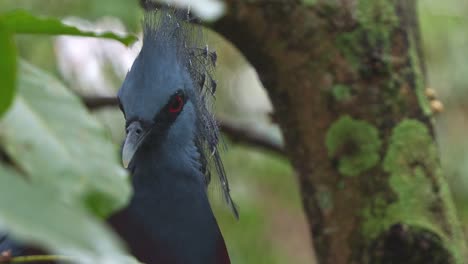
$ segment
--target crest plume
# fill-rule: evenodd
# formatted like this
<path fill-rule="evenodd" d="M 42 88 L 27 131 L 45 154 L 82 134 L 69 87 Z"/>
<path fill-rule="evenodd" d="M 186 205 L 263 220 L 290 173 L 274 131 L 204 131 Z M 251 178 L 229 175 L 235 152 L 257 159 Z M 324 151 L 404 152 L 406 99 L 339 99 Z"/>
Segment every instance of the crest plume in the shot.
<path fill-rule="evenodd" d="M 216 89 L 216 82 L 212 76 L 217 59 L 217 53 L 209 49 L 208 45 L 204 44 L 200 26 L 193 24 L 198 21 L 190 12 L 190 10 L 177 10 L 171 7 L 166 7 L 148 11 L 145 15 L 143 22 L 144 33 L 143 48 L 158 49 L 170 52 L 161 59 L 171 59 L 180 66 L 185 68 L 190 75 L 194 89 L 187 90 L 194 103 L 197 117 L 196 128 L 195 143 L 200 154 L 200 161 L 207 186 L 210 182 L 212 174 L 216 174 L 219 179 L 225 201 L 231 209 L 236 218 L 238 218 L 238 211 L 230 195 L 229 185 L 218 148 L 220 142 L 220 138 L 218 125 L 211 111 L 212 103 Z"/>

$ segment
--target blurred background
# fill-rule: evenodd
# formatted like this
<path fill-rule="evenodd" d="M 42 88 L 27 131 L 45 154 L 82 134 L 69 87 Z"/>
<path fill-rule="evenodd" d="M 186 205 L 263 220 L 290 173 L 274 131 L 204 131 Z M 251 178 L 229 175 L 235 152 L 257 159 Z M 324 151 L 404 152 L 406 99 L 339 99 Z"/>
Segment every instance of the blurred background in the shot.
<path fill-rule="evenodd" d="M 229 211 L 218 198 L 215 191 L 212 199 L 233 263 L 312 263 L 312 257 L 308 226 L 302 211 L 300 196 L 294 173 L 288 161 L 279 155 L 268 151 L 231 142 L 225 137 L 227 149 L 224 153 L 224 161 L 231 185 L 232 195 L 240 210 L 240 220 L 236 221 Z M 468 0 L 419 0 L 419 13 L 427 67 L 428 86 L 436 92 L 436 97 L 443 105 L 443 111 L 436 116 L 437 135 L 444 169 L 451 185 L 462 222 L 468 234 L 468 141 L 465 137 L 468 126 Z M 87 96 L 111 96 L 115 94 L 139 49 L 141 42 L 128 49 L 116 41 L 73 37 L 23 36 L 16 37 L 20 57 L 51 73 L 77 93 Z M 215 107 L 218 117 L 264 135 L 277 144 L 281 144 L 281 135 L 279 130 L 269 119 L 272 107 L 253 70 L 231 45 L 209 31 L 206 35 L 209 48 L 217 50 L 219 61 L 216 76 L 218 83 L 218 93 Z M 58 17 L 70 24 L 86 29 L 139 33 L 142 11 L 137 1 L 91 0 L 1 0 L 0 12 L 21 8 L 30 11 L 34 14 Z M 123 117 L 118 109 L 110 107 L 93 111 L 94 115 L 104 124 L 110 137 L 116 145 L 120 145 L 124 135 Z"/>

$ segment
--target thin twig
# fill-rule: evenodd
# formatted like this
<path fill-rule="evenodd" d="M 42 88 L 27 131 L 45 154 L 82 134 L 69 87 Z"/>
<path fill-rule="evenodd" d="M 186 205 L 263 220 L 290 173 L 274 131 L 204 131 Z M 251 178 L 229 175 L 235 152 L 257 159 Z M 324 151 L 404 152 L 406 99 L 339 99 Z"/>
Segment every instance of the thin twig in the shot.
<path fill-rule="evenodd" d="M 47 262 L 54 261 L 54 262 L 58 261 L 63 262 L 76 263 L 78 259 L 69 256 L 57 255 L 32 255 L 28 256 L 22 256 L 14 257 L 10 259 L 5 262 L 0 262 L 1 263 L 30 263 L 43 262 Z"/>
<path fill-rule="evenodd" d="M 86 106 L 88 109 L 93 110 L 97 110 L 101 108 L 110 107 L 117 107 L 118 105 L 118 101 L 116 97 L 93 96 L 92 96 L 81 96 L 82 101 Z"/>
<path fill-rule="evenodd" d="M 237 124 L 227 119 L 222 119 L 218 118 L 217 120 L 222 132 L 230 138 L 233 142 L 238 143 L 248 144 L 250 146 L 258 147 L 281 155 L 285 154 L 281 143 L 270 139 L 265 134 L 250 128 L 246 127 L 242 124 Z"/>
<path fill-rule="evenodd" d="M 243 127 L 236 123 L 226 119 L 218 120 L 219 124 L 222 132 L 235 142 L 262 148 L 266 150 L 271 151 L 277 154 L 284 155 L 283 146 L 279 143 L 269 139 L 266 135 L 254 130 L 250 129 L 246 127 Z M 88 109 L 93 110 L 97 110 L 101 108 L 110 107 L 118 107 L 118 100 L 114 97 L 96 97 L 82 96 L 81 99 Z"/>

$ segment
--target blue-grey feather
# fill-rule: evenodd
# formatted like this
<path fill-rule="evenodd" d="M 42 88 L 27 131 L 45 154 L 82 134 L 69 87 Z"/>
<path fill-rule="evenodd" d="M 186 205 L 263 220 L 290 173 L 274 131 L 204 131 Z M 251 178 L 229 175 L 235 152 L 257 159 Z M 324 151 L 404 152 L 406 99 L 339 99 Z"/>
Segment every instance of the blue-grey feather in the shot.
<path fill-rule="evenodd" d="M 189 96 L 193 108 L 187 107 L 183 112 L 193 109 L 195 122 L 189 124 L 196 126 L 188 131 L 194 131 L 193 139 L 199 153 L 206 184 L 210 182 L 211 168 L 213 168 L 220 181 L 225 200 L 237 218 L 238 214 L 237 208 L 231 199 L 229 185 L 218 148 L 219 140 L 219 132 L 218 125 L 211 111 L 211 98 L 216 88 L 216 84 L 211 75 L 216 59 L 216 53 L 208 51 L 208 47 L 202 47 L 199 34 L 193 25 L 182 19 L 187 13 L 171 10 L 172 11 L 152 12 L 146 14 L 143 24 L 144 32 L 143 47 L 127 76 L 119 92 L 119 97 L 125 109 L 127 120 L 140 119 L 149 120 L 161 110 L 172 94 L 179 89 L 184 89 Z M 184 133 L 175 129 L 183 119 L 179 118 L 169 132 L 168 137 L 173 133 Z M 206 77 L 210 81 L 204 81 Z"/>
<path fill-rule="evenodd" d="M 173 10 L 147 14 L 144 20 L 144 32 L 143 47 L 127 76 L 118 94 L 125 113 L 126 121 L 135 120 L 158 123 L 154 119 L 176 92 L 182 89 L 189 98 L 180 113 L 167 130 L 155 137 L 149 134 L 133 157 L 131 165 L 134 194 L 128 207 L 114 216 L 111 221 L 122 236 L 127 238 L 132 250 L 142 255 L 142 260 L 152 264 L 157 260 L 170 263 L 229 263 L 225 245 L 209 203 L 206 186 L 210 167 L 206 164 L 211 162 L 220 179 L 225 199 L 237 217 L 237 212 L 229 194 L 229 188 L 217 147 L 219 142 L 219 133 L 217 124 L 210 110 L 211 82 L 199 82 L 203 75 L 211 79 L 206 60 L 210 60 L 210 56 L 198 57 L 199 43 L 190 23 L 180 19 L 183 14 Z M 149 249 L 140 251 L 135 245 L 139 242 L 153 245 Z M 135 237 L 132 232 L 126 231 L 129 227 L 144 233 L 145 242 L 141 236 Z"/>

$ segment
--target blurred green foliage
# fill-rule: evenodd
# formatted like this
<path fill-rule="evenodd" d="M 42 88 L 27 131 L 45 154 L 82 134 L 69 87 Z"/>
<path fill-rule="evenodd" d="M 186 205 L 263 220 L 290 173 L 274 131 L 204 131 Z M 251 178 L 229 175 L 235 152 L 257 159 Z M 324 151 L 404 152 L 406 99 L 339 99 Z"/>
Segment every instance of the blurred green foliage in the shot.
<path fill-rule="evenodd" d="M 130 194 L 130 189 L 127 183 L 126 171 L 121 167 L 116 148 L 106 135 L 102 126 L 89 114 L 75 95 L 54 78 L 29 64 L 22 62 L 20 66 L 18 89 L 14 104 L 0 121 L 0 141 L 2 148 L 15 166 L 19 167 L 32 184 L 54 186 L 57 196 L 66 201 L 71 201 L 93 209 L 93 213 L 99 215 L 106 215 L 125 204 Z M 92 204 L 86 203 L 88 197 L 95 197 Z"/>
<path fill-rule="evenodd" d="M 468 110 L 466 102 L 468 98 L 468 1 L 460 0 L 437 1 L 433 0 L 419 0 L 419 11 L 428 77 L 427 86 L 433 88 L 437 93 L 437 99 L 442 101 L 445 110 L 437 116 L 435 124 L 440 152 L 445 175 L 449 178 L 449 182 L 465 229 L 465 235 L 468 230 L 468 142 L 467 138 L 468 124 Z"/>
<path fill-rule="evenodd" d="M 0 143 L 2 152 L 0 158 L 0 222 L 8 227 L 13 235 L 33 243 L 39 243 L 53 252 L 69 253 L 78 256 L 101 260 L 110 258 L 116 261 L 124 254 L 118 240 L 95 215 L 102 215 L 125 205 L 130 194 L 130 188 L 127 181 L 127 174 L 119 164 L 116 147 L 105 135 L 102 125 L 89 114 L 76 96 L 53 77 L 29 64 L 21 61 L 19 69 L 18 92 L 13 105 L 0 121 Z"/>
<path fill-rule="evenodd" d="M 0 62 L 0 74 L 5 77 L 0 79 L 0 86 L 2 89 L 0 92 L 0 116 L 10 106 L 15 94 L 16 78 L 17 74 L 16 69 L 16 49 L 13 37 L 17 34 L 31 34 L 54 35 L 69 35 L 93 37 L 105 38 L 117 40 L 128 46 L 137 40 L 136 36 L 132 35 L 119 36 L 111 32 L 98 33 L 83 31 L 75 27 L 63 24 L 59 19 L 38 17 L 31 14 L 23 10 L 14 10 L 10 12 L 0 13 L 0 54 L 2 59 Z"/>
<path fill-rule="evenodd" d="M 137 39 L 137 37 L 133 35 L 128 35 L 120 36 L 111 32 L 98 33 L 81 30 L 75 27 L 66 25 L 60 19 L 49 17 L 39 17 L 23 10 L 14 10 L 14 11 L 3 13 L 0 18 L 2 26 L 12 33 L 19 34 L 30 34 L 53 35 L 68 35 L 88 37 L 92 37 L 105 38 L 117 40 L 128 46 L 134 43 Z"/>
<path fill-rule="evenodd" d="M 0 85 L 1 89 L 0 96 L 0 118 L 12 103 L 15 91 L 16 79 L 16 50 L 13 33 L 8 30 L 6 26 L 0 22 L 0 50 L 1 54 L 0 67 L 0 76 L 3 76 L 0 79 Z"/>
<path fill-rule="evenodd" d="M 0 183 L 2 187 L 0 193 L 0 207 L 2 224 L 6 224 L 12 232 L 14 236 L 57 252 L 74 256 L 92 259 L 99 262 L 105 259 L 117 261 L 123 256 L 123 250 L 116 237 L 106 229 L 102 222 L 92 217 L 82 208 L 78 206 L 71 207 L 63 204 L 61 200 L 56 197 L 54 188 L 46 185 L 38 186 L 33 186 L 25 182 L 23 176 L 10 168 L 0 166 Z"/>
<path fill-rule="evenodd" d="M 2 117 L 0 121 L 0 165 L 2 174 L 0 188 L 0 223 L 7 226 L 12 236 L 42 245 L 53 252 L 69 253 L 75 256 L 94 259 L 98 262 L 112 260 L 119 263 L 125 253 L 118 240 L 96 216 L 104 216 L 125 205 L 130 195 L 130 187 L 127 180 L 127 174 L 120 165 L 117 158 L 115 145 L 105 136 L 103 128 L 85 109 L 78 98 L 67 88 L 60 84 L 55 78 L 25 62 L 16 65 L 17 57 L 14 40 L 14 36 L 19 33 L 40 34 L 63 34 L 110 38 L 129 44 L 137 39 L 132 36 L 118 36 L 112 33 L 96 34 L 65 25 L 60 20 L 39 18 L 23 11 L 0 13 L 0 72 L 2 76 L 0 80 L 0 113 Z"/>

